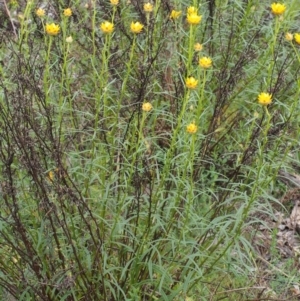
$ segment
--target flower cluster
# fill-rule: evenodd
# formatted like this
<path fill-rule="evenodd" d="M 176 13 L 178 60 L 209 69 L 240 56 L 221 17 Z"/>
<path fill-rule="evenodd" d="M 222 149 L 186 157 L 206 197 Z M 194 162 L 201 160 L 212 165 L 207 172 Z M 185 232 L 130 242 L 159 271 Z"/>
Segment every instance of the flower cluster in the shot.
<path fill-rule="evenodd" d="M 188 7 L 187 12 L 187 22 L 191 25 L 196 25 L 200 23 L 202 18 L 202 16 L 200 15 L 198 15 L 197 10 L 194 6 L 190 6 L 192 7 Z"/>

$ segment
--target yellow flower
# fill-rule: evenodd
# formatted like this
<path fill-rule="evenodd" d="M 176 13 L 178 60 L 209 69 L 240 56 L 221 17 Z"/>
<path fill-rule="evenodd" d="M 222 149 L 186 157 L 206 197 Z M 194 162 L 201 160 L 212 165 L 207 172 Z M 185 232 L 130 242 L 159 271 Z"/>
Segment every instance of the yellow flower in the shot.
<path fill-rule="evenodd" d="M 187 14 L 197 14 L 197 9 L 193 6 L 191 6 L 187 8 Z"/>
<path fill-rule="evenodd" d="M 108 21 L 103 22 L 100 26 L 100 30 L 101 28 L 102 32 L 108 34 L 113 32 L 114 28 L 114 24 Z"/>
<path fill-rule="evenodd" d="M 193 14 L 188 14 L 187 17 L 187 22 L 191 25 L 196 25 L 200 23 L 202 18 L 202 16 L 200 15 L 195 14 L 197 13 L 191 13 Z"/>
<path fill-rule="evenodd" d="M 110 0 L 111 5 L 115 6 L 119 4 L 119 0 Z"/>
<path fill-rule="evenodd" d="M 150 102 L 145 102 L 144 104 L 143 102 L 142 109 L 143 111 L 147 112 L 151 111 L 153 107 Z"/>
<path fill-rule="evenodd" d="M 70 8 L 66 8 L 66 10 L 65 8 L 63 12 L 64 16 L 69 17 L 72 15 L 72 10 Z"/>
<path fill-rule="evenodd" d="M 289 32 L 288 31 L 285 35 L 285 39 L 288 41 L 292 41 L 293 39 L 293 34 Z"/>
<path fill-rule="evenodd" d="M 53 171 L 49 171 L 48 175 L 48 179 L 52 182 L 53 182 L 54 178 L 55 175 Z"/>
<path fill-rule="evenodd" d="M 195 124 L 196 123 L 190 123 L 188 126 L 187 124 L 186 131 L 191 134 L 195 134 L 196 133 L 198 128 Z"/>
<path fill-rule="evenodd" d="M 60 26 L 54 23 L 50 23 L 52 24 L 46 24 L 45 28 L 46 32 L 48 35 L 55 36 L 59 34 L 60 30 Z"/>
<path fill-rule="evenodd" d="M 203 45 L 199 43 L 196 43 L 194 46 L 194 50 L 198 52 L 202 51 L 203 49 Z"/>
<path fill-rule="evenodd" d="M 70 36 L 66 38 L 66 42 L 68 43 L 72 43 L 73 41 L 73 40 L 72 36 Z"/>
<path fill-rule="evenodd" d="M 296 42 L 296 43 L 300 45 L 300 33 L 296 33 L 294 34 L 294 38 Z"/>
<path fill-rule="evenodd" d="M 267 92 L 263 92 L 258 95 L 258 100 L 259 104 L 263 105 L 265 105 L 263 106 L 268 105 L 272 103 L 272 94 L 266 93 Z"/>
<path fill-rule="evenodd" d="M 38 8 L 36 11 L 36 15 L 39 17 L 44 17 L 45 15 L 45 10 L 41 8 Z"/>
<path fill-rule="evenodd" d="M 286 9 L 286 6 L 285 5 L 280 3 L 275 2 L 271 4 L 271 10 L 274 15 L 280 15 L 284 13 Z"/>
<path fill-rule="evenodd" d="M 195 89 L 197 87 L 198 81 L 199 80 L 197 80 L 193 77 L 187 77 L 185 83 L 186 83 L 186 87 L 190 89 Z"/>
<path fill-rule="evenodd" d="M 211 67 L 212 65 L 212 59 L 209 57 L 201 57 L 199 60 L 199 66 L 201 66 L 203 68 L 207 69 Z"/>
<path fill-rule="evenodd" d="M 139 22 L 132 22 L 130 27 L 132 32 L 136 34 L 140 33 L 142 30 L 144 26 L 145 25 L 143 25 Z"/>
<path fill-rule="evenodd" d="M 170 15 L 170 19 L 176 20 L 175 19 L 179 18 L 180 14 L 181 16 L 181 11 L 172 10 Z"/>
<path fill-rule="evenodd" d="M 145 12 L 148 12 L 149 13 L 153 11 L 153 5 L 152 4 L 148 2 L 149 3 L 145 3 L 143 7 Z"/>

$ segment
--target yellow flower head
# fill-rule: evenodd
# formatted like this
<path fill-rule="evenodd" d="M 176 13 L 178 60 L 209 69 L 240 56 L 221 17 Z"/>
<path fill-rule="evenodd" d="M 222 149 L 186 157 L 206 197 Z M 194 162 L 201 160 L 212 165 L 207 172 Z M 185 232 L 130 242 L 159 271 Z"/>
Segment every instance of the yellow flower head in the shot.
<path fill-rule="evenodd" d="M 144 104 L 143 102 L 142 109 L 144 112 L 148 112 L 152 110 L 153 107 L 150 102 L 145 102 Z"/>
<path fill-rule="evenodd" d="M 55 36 L 59 34 L 60 30 L 60 26 L 54 23 L 50 23 L 52 24 L 46 24 L 45 28 L 46 32 L 48 35 Z"/>
<path fill-rule="evenodd" d="M 264 105 L 262 106 L 268 105 L 272 103 L 272 94 L 266 93 L 267 92 L 263 92 L 258 95 L 258 100 L 259 104 Z"/>
<path fill-rule="evenodd" d="M 195 124 L 196 123 L 190 123 L 188 126 L 187 124 L 186 131 L 191 134 L 195 134 L 196 133 L 198 128 Z"/>
<path fill-rule="evenodd" d="M 172 10 L 170 15 L 170 19 L 176 20 L 175 19 L 179 18 L 180 14 L 181 16 L 181 11 Z"/>
<path fill-rule="evenodd" d="M 137 34 L 141 32 L 144 26 L 145 25 L 143 25 L 139 22 L 132 22 L 130 28 L 133 33 Z"/>
<path fill-rule="evenodd" d="M 285 5 L 280 3 L 275 2 L 271 4 L 271 10 L 274 15 L 281 15 L 285 12 L 286 8 L 286 6 Z"/>
<path fill-rule="evenodd" d="M 111 5 L 115 6 L 119 4 L 119 0 L 110 0 Z"/>
<path fill-rule="evenodd" d="M 289 32 L 288 31 L 285 35 L 285 36 L 286 41 L 290 41 L 289 42 L 293 40 L 293 34 Z"/>
<path fill-rule="evenodd" d="M 39 17 L 44 17 L 45 15 L 45 10 L 41 8 L 38 8 L 36 11 L 36 15 Z"/>
<path fill-rule="evenodd" d="M 295 33 L 294 36 L 295 42 L 300 45 L 300 33 Z"/>
<path fill-rule="evenodd" d="M 149 3 L 145 3 L 143 7 L 145 12 L 148 12 L 149 13 L 153 11 L 153 5 L 152 4 L 148 2 Z"/>
<path fill-rule="evenodd" d="M 187 77 L 185 83 L 186 83 L 186 87 L 190 89 L 195 89 L 197 87 L 198 81 L 199 80 L 197 80 L 193 77 Z"/>
<path fill-rule="evenodd" d="M 187 8 L 187 14 L 197 14 L 197 9 L 193 6 L 191 6 Z"/>
<path fill-rule="evenodd" d="M 113 32 L 114 28 L 114 24 L 108 21 L 104 21 L 106 22 L 101 23 L 100 28 L 101 29 L 103 33 L 108 34 Z"/>
<path fill-rule="evenodd" d="M 200 15 L 195 14 L 197 13 L 191 13 L 193 14 L 188 14 L 187 17 L 187 22 L 191 25 L 196 25 L 200 23 L 202 18 L 202 16 Z"/>
<path fill-rule="evenodd" d="M 202 51 L 203 49 L 203 45 L 199 43 L 196 43 L 194 46 L 194 50 L 198 52 Z"/>
<path fill-rule="evenodd" d="M 209 57 L 201 57 L 199 60 L 199 66 L 206 69 L 210 68 L 212 65 L 212 59 Z"/>
<path fill-rule="evenodd" d="M 64 9 L 63 13 L 65 17 L 70 17 L 72 14 L 72 10 L 69 8 L 65 8 L 67 9 Z"/>
<path fill-rule="evenodd" d="M 72 36 L 68 36 L 66 39 L 67 44 L 68 43 L 72 43 L 73 41 L 73 40 Z"/>

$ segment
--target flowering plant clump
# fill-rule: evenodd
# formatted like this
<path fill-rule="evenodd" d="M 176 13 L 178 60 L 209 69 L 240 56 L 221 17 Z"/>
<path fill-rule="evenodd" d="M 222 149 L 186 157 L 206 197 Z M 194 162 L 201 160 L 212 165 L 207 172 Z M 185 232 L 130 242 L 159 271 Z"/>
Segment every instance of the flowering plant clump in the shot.
<path fill-rule="evenodd" d="M 286 6 L 284 4 L 278 3 L 274 2 L 276 3 L 272 3 L 271 6 L 271 10 L 274 15 L 280 15 L 284 13 L 286 9 Z"/>
<path fill-rule="evenodd" d="M 196 123 L 190 123 L 188 126 L 187 124 L 186 131 L 191 134 L 195 134 L 196 133 L 198 128 L 195 124 Z"/>
<path fill-rule="evenodd" d="M 206 69 L 210 68 L 212 65 L 212 59 L 208 57 L 201 57 L 199 60 L 199 66 Z"/>
<path fill-rule="evenodd" d="M 300 33 L 295 33 L 294 36 L 295 42 L 300 45 Z"/>
<path fill-rule="evenodd" d="M 272 94 L 266 93 L 267 92 L 263 92 L 258 95 L 258 100 L 259 104 L 264 105 L 262 106 L 268 105 L 272 103 Z"/>
<path fill-rule="evenodd" d="M 106 22 L 101 23 L 100 28 L 101 29 L 103 33 L 108 34 L 113 32 L 114 28 L 114 24 L 108 21 L 104 21 Z"/>
<path fill-rule="evenodd" d="M 149 3 L 145 3 L 143 7 L 145 12 L 148 12 L 149 13 L 153 11 L 153 5 L 152 4 L 148 2 Z"/>
<path fill-rule="evenodd" d="M 181 11 L 172 10 L 170 15 L 170 19 L 176 20 L 175 19 L 179 18 L 180 14 L 181 16 Z"/>
<path fill-rule="evenodd" d="M 153 107 L 151 103 L 149 102 L 145 102 L 144 104 L 143 102 L 142 109 L 143 111 L 147 112 L 151 111 Z"/>
<path fill-rule="evenodd" d="M 60 26 L 54 23 L 50 23 L 52 24 L 46 24 L 45 29 L 45 30 L 48 35 L 55 36 L 59 34 L 60 30 Z"/>
<path fill-rule="evenodd" d="M 190 89 L 195 89 L 197 87 L 198 81 L 199 80 L 197 80 L 193 77 L 187 77 L 185 83 L 186 83 L 186 87 Z"/>
<path fill-rule="evenodd" d="M 131 31 L 136 34 L 140 33 L 142 30 L 144 26 L 145 25 L 143 25 L 139 22 L 132 22 L 130 26 Z"/>
<path fill-rule="evenodd" d="M 45 15 L 45 10 L 41 8 L 38 8 L 36 11 L 36 15 L 39 17 L 44 17 Z"/>
<path fill-rule="evenodd" d="M 115 6 L 119 4 L 119 0 L 110 0 L 111 5 Z"/>
<path fill-rule="evenodd" d="M 66 8 L 65 10 L 64 8 L 63 15 L 67 17 L 73 16 L 72 15 L 72 10 L 70 8 Z"/>

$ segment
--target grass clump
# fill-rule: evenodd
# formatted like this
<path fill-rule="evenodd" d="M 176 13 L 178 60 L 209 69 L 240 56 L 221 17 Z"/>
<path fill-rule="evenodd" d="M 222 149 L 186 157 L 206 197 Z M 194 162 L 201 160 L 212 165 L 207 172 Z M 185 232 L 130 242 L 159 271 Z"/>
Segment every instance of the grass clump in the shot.
<path fill-rule="evenodd" d="M 257 261 L 249 230 L 258 212 L 272 214 L 271 200 L 279 169 L 288 165 L 298 145 L 297 118 L 299 114 L 299 42 L 297 36 L 298 1 L 291 1 L 286 5 L 264 1 L 158 1 L 145 3 L 138 1 L 55 1 L 45 4 L 33 1 L 5 3 L 1 13 L 0 126 L 1 205 L 0 218 L 0 285 L 3 299 L 9 297 L 18 300 L 212 300 L 246 300 L 249 295 L 259 298 L 265 289 L 257 285 Z"/>

